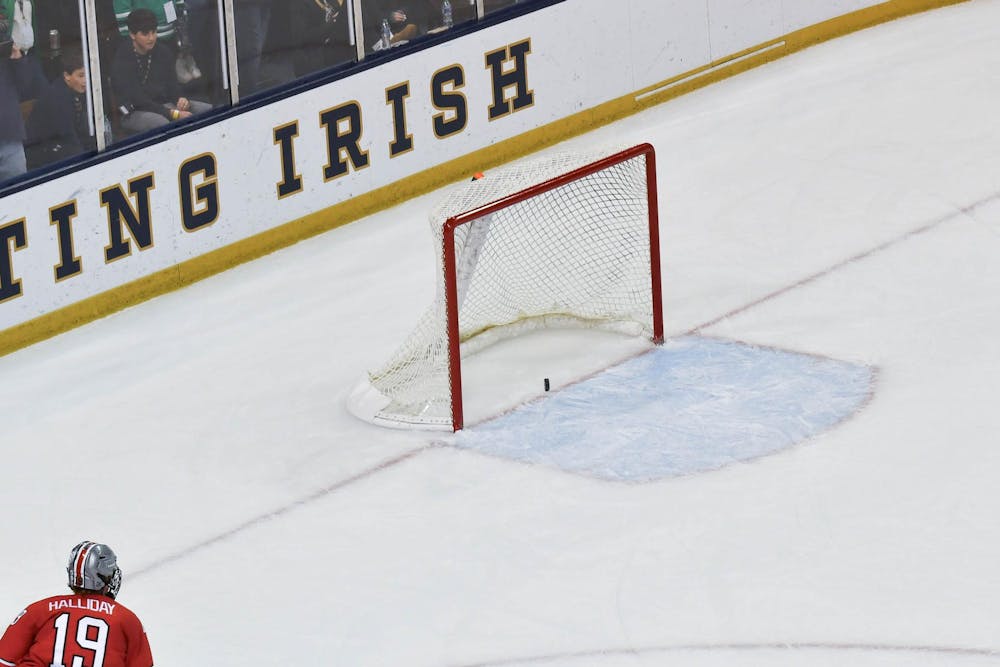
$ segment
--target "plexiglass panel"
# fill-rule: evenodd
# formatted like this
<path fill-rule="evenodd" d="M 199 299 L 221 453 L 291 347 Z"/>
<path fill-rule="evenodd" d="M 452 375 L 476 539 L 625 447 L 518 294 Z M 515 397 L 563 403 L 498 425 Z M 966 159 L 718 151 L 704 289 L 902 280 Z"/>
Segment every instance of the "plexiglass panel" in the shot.
<path fill-rule="evenodd" d="M 101 51 L 101 68 L 106 91 L 107 109 L 113 141 L 120 141 L 136 135 L 161 129 L 173 123 L 182 122 L 226 102 L 222 76 L 218 0 L 98 0 L 105 12 L 110 3 L 115 36 L 113 43 Z M 98 10 L 102 25 L 107 20 Z M 98 32 L 108 32 L 103 26 Z"/>
<path fill-rule="evenodd" d="M 356 49 L 353 37 L 353 6 L 349 0 L 234 0 L 237 59 L 239 72 L 239 97 L 243 98 L 308 75 L 355 61 Z"/>

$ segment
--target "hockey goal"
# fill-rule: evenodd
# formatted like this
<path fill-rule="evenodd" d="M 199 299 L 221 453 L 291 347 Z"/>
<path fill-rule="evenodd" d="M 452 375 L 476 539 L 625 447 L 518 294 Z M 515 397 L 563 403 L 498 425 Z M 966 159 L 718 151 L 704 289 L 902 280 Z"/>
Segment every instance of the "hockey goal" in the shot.
<path fill-rule="evenodd" d="M 437 296 L 409 336 L 385 364 L 375 370 L 352 392 L 347 405 L 355 415 L 382 426 L 458 430 L 464 427 L 461 358 L 498 340 L 539 328 L 573 326 L 605 329 L 648 338 L 658 345 L 663 339 L 654 147 L 646 143 L 630 148 L 554 155 L 499 168 L 449 194 L 430 215 L 439 272 Z"/>

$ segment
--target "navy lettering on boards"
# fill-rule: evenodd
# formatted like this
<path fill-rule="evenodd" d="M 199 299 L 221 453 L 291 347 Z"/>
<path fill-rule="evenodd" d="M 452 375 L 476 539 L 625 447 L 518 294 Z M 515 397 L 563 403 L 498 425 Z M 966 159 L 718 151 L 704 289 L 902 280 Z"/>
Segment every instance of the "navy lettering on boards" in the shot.
<path fill-rule="evenodd" d="M 527 54 L 531 53 L 531 40 L 527 38 L 482 53 L 486 67 L 478 76 L 489 76 L 484 100 L 470 97 L 468 74 L 459 62 L 440 67 L 430 78 L 418 105 L 410 97 L 425 84 L 414 85 L 412 79 L 395 83 L 384 90 L 388 114 L 379 121 L 391 120 L 392 124 L 381 158 L 390 160 L 418 149 L 409 114 L 413 108 L 425 109 L 429 103 L 431 117 L 417 120 L 423 132 L 430 129 L 439 140 L 463 134 L 470 126 L 470 104 L 484 106 L 490 122 L 534 105 L 535 97 L 529 83 Z M 108 264 L 154 246 L 153 194 L 158 170 L 142 174 L 99 190 L 99 201 L 107 220 L 107 235 L 103 261 Z M 221 182 L 225 180 L 216 155 L 204 152 L 184 160 L 177 171 L 179 208 L 175 211 L 158 201 L 157 215 L 169 215 L 171 224 L 175 214 L 185 232 L 195 232 L 221 221 Z M 325 136 L 326 163 L 322 169 L 325 183 L 371 167 L 370 146 L 363 145 L 365 112 L 358 100 L 349 100 L 319 111 L 320 130 Z M 94 204 L 89 196 L 51 205 L 47 214 L 55 247 L 42 254 L 53 259 L 55 283 L 82 275 L 88 250 L 77 253 L 76 243 L 83 235 L 81 225 L 91 228 Z M 297 165 L 303 158 L 294 149 L 318 151 L 318 142 L 299 142 L 301 120 L 289 120 L 272 129 L 272 139 L 281 162 L 272 166 L 281 178 L 275 183 L 278 200 L 303 192 L 305 180 Z M 22 282 L 28 275 L 23 264 L 28 241 L 26 219 L 22 219 L 0 225 L 0 304 L 21 297 L 26 289 Z M 309 155 L 306 164 L 313 164 L 318 155 Z M 116 181 L 128 175 L 114 175 L 111 180 Z"/>
<path fill-rule="evenodd" d="M 297 173 L 294 150 L 294 139 L 299 136 L 299 128 L 297 120 L 273 129 L 273 143 L 279 147 L 281 158 L 281 171 L 282 179 L 277 184 L 277 194 L 279 200 L 302 191 L 303 187 L 301 174 Z"/>
<path fill-rule="evenodd" d="M 360 141 L 363 131 L 362 113 L 360 103 L 356 101 L 351 101 L 339 106 L 328 109 L 320 113 L 320 124 L 326 129 L 328 162 L 324 167 L 324 181 L 329 181 L 345 175 L 349 172 L 348 161 L 355 171 L 369 166 L 368 152 L 361 150 Z"/>
<path fill-rule="evenodd" d="M 218 220 L 220 213 L 220 208 L 216 157 L 209 152 L 186 160 L 180 167 L 178 173 L 182 226 L 185 231 L 192 232 L 212 224 Z M 194 185 L 194 179 L 199 176 L 203 181 L 198 185 Z"/>
<path fill-rule="evenodd" d="M 441 69 L 434 73 L 431 83 L 431 93 L 433 106 L 441 112 L 432 116 L 433 130 L 437 138 L 444 138 L 462 132 L 468 124 L 468 103 L 464 94 L 459 91 L 465 86 L 465 74 L 461 66 L 455 64 Z"/>
<path fill-rule="evenodd" d="M 72 221 L 77 215 L 77 200 L 71 200 L 49 209 L 50 224 L 57 226 L 57 240 L 59 248 L 59 263 L 54 266 L 55 281 L 57 282 L 79 274 L 82 270 L 82 259 L 75 254 L 72 227 Z"/>
<path fill-rule="evenodd" d="M 105 262 L 109 263 L 132 254 L 131 242 L 123 234 L 123 223 L 141 250 L 147 249 L 153 245 L 150 197 L 150 192 L 155 186 L 154 173 L 150 173 L 128 180 L 129 195 L 127 197 L 118 184 L 100 191 L 101 206 L 106 208 L 110 242 L 105 249 Z M 135 206 L 131 205 L 134 197 Z"/>
<path fill-rule="evenodd" d="M 389 145 L 389 154 L 392 159 L 413 149 L 413 135 L 407 132 L 405 101 L 410 95 L 409 82 L 403 82 L 386 90 L 386 104 L 392 106 L 393 139 Z"/>
<path fill-rule="evenodd" d="M 20 279 L 14 277 L 13 270 L 13 251 L 21 250 L 27 247 L 27 241 L 25 219 L 21 218 L 0 228 L 0 303 L 21 296 L 23 292 Z"/>
<path fill-rule="evenodd" d="M 488 53 L 485 55 L 486 68 L 490 70 L 492 80 L 493 102 L 488 111 L 488 116 L 491 121 L 534 105 L 534 92 L 528 88 L 526 58 L 527 54 L 531 53 L 531 43 L 529 38 L 521 41 Z M 514 87 L 514 96 L 508 100 L 507 90 Z"/>

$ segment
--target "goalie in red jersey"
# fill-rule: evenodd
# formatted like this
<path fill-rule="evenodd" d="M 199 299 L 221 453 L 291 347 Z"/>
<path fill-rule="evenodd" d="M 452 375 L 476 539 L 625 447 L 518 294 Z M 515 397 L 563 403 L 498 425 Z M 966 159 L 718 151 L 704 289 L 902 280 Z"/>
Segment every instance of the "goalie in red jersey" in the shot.
<path fill-rule="evenodd" d="M 18 615 L 0 638 L 0 667 L 153 667 L 151 652 L 143 626 L 135 614 L 115 600 L 121 585 L 121 573 L 115 553 L 106 545 L 85 540 L 73 548 L 67 568 L 68 584 L 74 594 L 50 597 L 31 604 Z"/>

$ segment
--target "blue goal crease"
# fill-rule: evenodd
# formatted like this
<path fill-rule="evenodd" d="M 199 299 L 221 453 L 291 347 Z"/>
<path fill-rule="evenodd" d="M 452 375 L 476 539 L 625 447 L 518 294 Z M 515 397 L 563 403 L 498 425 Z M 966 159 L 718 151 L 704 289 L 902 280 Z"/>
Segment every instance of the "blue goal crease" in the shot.
<path fill-rule="evenodd" d="M 456 433 L 455 447 L 613 481 L 644 482 L 711 470 L 776 453 L 829 429 L 861 409 L 871 394 L 875 372 L 869 366 L 733 341 L 691 336 L 674 340 L 540 400 L 532 401 L 496 419 Z"/>

